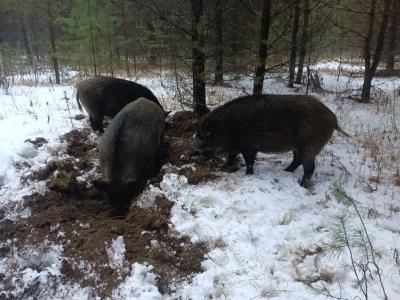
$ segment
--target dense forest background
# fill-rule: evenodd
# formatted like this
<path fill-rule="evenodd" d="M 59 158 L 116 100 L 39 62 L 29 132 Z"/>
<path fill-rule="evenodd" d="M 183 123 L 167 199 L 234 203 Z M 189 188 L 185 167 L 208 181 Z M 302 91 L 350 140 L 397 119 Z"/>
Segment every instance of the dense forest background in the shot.
<path fill-rule="evenodd" d="M 204 91 L 206 83 L 222 84 L 235 73 L 246 74 L 254 78 L 254 93 L 261 93 L 265 74 L 283 73 L 289 86 L 309 82 L 308 66 L 317 60 L 332 59 L 359 64 L 364 67 L 364 84 L 359 98 L 359 102 L 370 102 L 371 80 L 380 66 L 389 72 L 394 72 L 396 56 L 400 52 L 399 33 L 400 0 L 292 0 L 288 1 L 266 0 L 173 0 L 53 0 L 0 0 L 0 75 L 3 81 L 9 76 L 27 72 L 52 71 L 57 84 L 66 77 L 69 69 L 76 70 L 83 76 L 100 74 L 136 76 L 142 70 L 173 71 L 178 85 L 186 81 L 188 73 L 193 79 L 193 97 L 195 110 L 201 113 L 205 112 Z"/>

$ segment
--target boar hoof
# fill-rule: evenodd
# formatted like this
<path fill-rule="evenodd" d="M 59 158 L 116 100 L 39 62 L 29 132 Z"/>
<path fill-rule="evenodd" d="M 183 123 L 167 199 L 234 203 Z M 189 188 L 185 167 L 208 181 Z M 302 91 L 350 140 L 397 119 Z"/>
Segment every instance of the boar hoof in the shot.
<path fill-rule="evenodd" d="M 246 175 L 253 175 L 254 173 L 253 167 L 247 167 L 246 171 Z"/>
<path fill-rule="evenodd" d="M 311 187 L 313 184 L 310 178 L 303 178 L 300 183 L 300 186 L 307 189 Z"/>

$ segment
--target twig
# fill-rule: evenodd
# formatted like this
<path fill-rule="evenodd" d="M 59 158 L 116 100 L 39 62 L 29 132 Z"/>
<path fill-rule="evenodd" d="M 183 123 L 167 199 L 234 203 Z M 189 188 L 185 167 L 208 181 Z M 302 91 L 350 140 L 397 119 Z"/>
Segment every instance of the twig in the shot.
<path fill-rule="evenodd" d="M 365 224 L 356 204 L 355 203 L 354 199 L 347 195 L 341 188 L 337 187 L 336 186 L 336 191 L 350 203 L 351 203 L 355 210 L 361 223 L 366 238 L 371 252 L 372 263 L 376 269 L 376 270 L 380 283 L 384 296 L 384 300 L 388 299 L 383 282 L 381 274 L 381 271 L 377 263 L 375 258 L 374 249 L 370 238 L 366 228 Z"/>
<path fill-rule="evenodd" d="M 340 160 L 338 156 L 334 155 L 332 152 L 328 151 L 326 152 L 336 159 L 346 173 L 347 175 L 351 175 L 351 174 L 348 170 L 343 164 Z"/>

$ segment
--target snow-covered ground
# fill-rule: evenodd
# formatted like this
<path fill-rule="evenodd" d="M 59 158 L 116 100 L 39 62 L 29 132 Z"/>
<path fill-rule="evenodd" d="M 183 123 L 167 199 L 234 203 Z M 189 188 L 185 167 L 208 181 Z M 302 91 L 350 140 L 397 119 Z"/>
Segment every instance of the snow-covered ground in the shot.
<path fill-rule="evenodd" d="M 400 78 L 375 79 L 374 83 L 382 92 L 372 104 L 364 105 L 339 97 L 337 93 L 361 87 L 362 78 L 339 77 L 322 73 L 323 87 L 334 92 L 317 96 L 337 114 L 341 127 L 352 135 L 352 139 L 345 138 L 336 133 L 317 158 L 313 187 L 308 190 L 301 188 L 298 183 L 302 173 L 301 167 L 293 174 L 282 171 L 291 161 L 291 154 L 259 154 L 255 166 L 255 176 L 245 176 L 244 166 L 236 173 L 221 173 L 219 179 L 194 186 L 188 184 L 186 177 L 171 173 L 164 176 L 159 189 L 153 191 L 162 194 L 175 203 L 172 212 L 171 222 L 176 231 L 190 237 L 193 242 L 204 242 L 209 250 L 202 263 L 203 271 L 190 281 L 176 286 L 173 295 L 162 296 L 156 288 L 156 278 L 152 271 L 152 266 L 130 261 L 130 276 L 112 292 L 113 299 L 326 299 L 325 295 L 316 295 L 307 285 L 326 286 L 334 296 L 343 299 L 364 298 L 356 283 L 356 278 L 352 270 L 349 250 L 345 248 L 341 255 L 329 253 L 328 246 L 337 230 L 339 216 L 347 216 L 349 232 L 354 235 L 354 228 L 360 228 L 362 224 L 354 207 L 340 201 L 334 196 L 335 186 L 339 187 L 354 199 L 373 245 L 386 293 L 389 299 L 400 299 L 400 135 L 396 130 L 400 125 L 400 96 L 394 97 L 394 90 L 400 87 Z M 16 219 L 29 217 L 30 209 L 21 209 L 22 197 L 35 192 L 43 192 L 46 186 L 41 183 L 25 187 L 19 180 L 22 175 L 44 166 L 48 160 L 59 154 L 65 145 L 59 141 L 59 136 L 73 129 L 87 126 L 86 120 L 75 120 L 74 116 L 80 113 L 75 102 L 74 88 L 68 85 L 40 86 L 15 85 L 10 87 L 8 96 L 0 90 L 1 107 L 0 116 L 0 200 L 1 218 Z M 59 245 L 44 243 L 43 249 L 13 249 L 13 257 L 0 255 L 0 274 L 6 274 L 11 268 L 18 270 L 15 291 L 8 291 L 3 295 L 14 296 L 35 281 L 49 282 L 53 289 L 43 290 L 41 299 L 51 299 L 55 290 L 58 298 L 73 299 L 92 299 L 89 289 L 59 281 L 63 253 Z M 209 89 L 209 98 L 217 105 L 219 96 L 225 101 L 251 90 L 251 79 L 242 79 L 230 88 L 215 87 Z M 112 268 L 120 268 L 126 264 L 123 234 L 105 246 Z M 173 93 L 159 86 L 158 78 L 145 78 L 138 81 L 150 87 L 166 106 L 173 109 L 180 108 L 168 98 Z M 367 264 L 372 276 L 368 276 L 368 299 L 383 299 L 383 294 L 375 266 Z M 293 93 L 281 80 L 269 79 L 264 84 L 266 93 Z M 37 149 L 24 140 L 45 137 L 50 142 Z M 353 244 L 353 261 L 363 263 L 363 253 Z M 13 247 L 13 240 L 0 241 L 0 248 Z M 318 69 L 336 68 L 325 62 Z M 21 167 L 27 161 L 31 170 Z M 39 264 L 43 266 L 39 272 L 35 267 Z M 3 290 L 0 276 L 0 297 Z"/>

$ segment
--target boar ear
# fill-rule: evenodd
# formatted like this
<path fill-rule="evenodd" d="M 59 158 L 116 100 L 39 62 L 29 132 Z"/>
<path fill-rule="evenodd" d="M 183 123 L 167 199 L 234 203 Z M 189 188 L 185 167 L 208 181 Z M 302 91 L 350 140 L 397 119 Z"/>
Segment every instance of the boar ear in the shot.
<path fill-rule="evenodd" d="M 107 193 L 109 190 L 109 185 L 106 181 L 100 180 L 94 180 L 92 183 L 95 188 L 102 192 L 103 192 Z"/>

